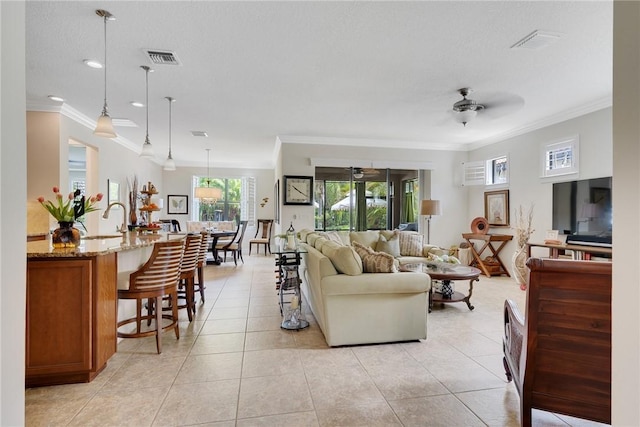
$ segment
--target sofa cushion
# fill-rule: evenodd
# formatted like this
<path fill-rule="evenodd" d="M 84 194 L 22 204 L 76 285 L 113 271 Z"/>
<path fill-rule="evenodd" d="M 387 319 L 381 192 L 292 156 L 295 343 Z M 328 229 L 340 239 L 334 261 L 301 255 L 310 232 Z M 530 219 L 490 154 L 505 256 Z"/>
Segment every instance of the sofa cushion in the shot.
<path fill-rule="evenodd" d="M 331 241 L 335 242 L 341 245 L 345 245 L 344 244 L 338 232 L 336 231 L 328 231 L 326 232 L 319 232 L 320 236 L 324 237 Z"/>
<path fill-rule="evenodd" d="M 327 240 L 322 246 L 321 253 L 330 259 L 335 268 L 338 272 L 352 276 L 363 274 L 363 266 L 361 258 L 356 252 L 354 248 L 350 246 L 346 246 L 336 242 Z"/>
<path fill-rule="evenodd" d="M 397 262 L 392 255 L 382 252 L 375 252 L 370 248 L 361 244 L 357 241 L 353 243 L 353 247 L 362 260 L 363 272 L 368 273 L 390 273 L 397 272 Z"/>
<path fill-rule="evenodd" d="M 314 246 L 317 250 L 322 251 L 322 247 L 329 241 L 327 238 L 320 236 L 314 241 Z"/>
<path fill-rule="evenodd" d="M 312 233 L 314 233 L 314 231 L 310 229 L 305 229 L 307 228 L 300 230 L 299 235 L 300 241 L 306 243 L 307 241 L 307 236 Z"/>
<path fill-rule="evenodd" d="M 423 255 L 423 235 L 416 232 L 400 232 L 399 235 L 400 255 L 405 256 L 418 256 L 418 257 Z"/>
<path fill-rule="evenodd" d="M 350 232 L 349 234 L 351 245 L 353 242 L 357 242 L 374 250 L 376 250 L 376 245 L 378 241 L 379 231 L 376 230 L 372 231 L 364 231 Z"/>
<path fill-rule="evenodd" d="M 401 255 L 400 250 L 400 246 L 399 235 L 393 234 L 386 238 L 384 234 L 380 233 L 378 243 L 377 241 L 376 250 L 379 252 L 383 252 L 391 255 L 394 257 L 398 257 Z"/>
<path fill-rule="evenodd" d="M 313 232 L 306 235 L 306 243 L 307 243 L 311 246 L 315 247 L 315 242 L 320 236 L 317 232 Z"/>

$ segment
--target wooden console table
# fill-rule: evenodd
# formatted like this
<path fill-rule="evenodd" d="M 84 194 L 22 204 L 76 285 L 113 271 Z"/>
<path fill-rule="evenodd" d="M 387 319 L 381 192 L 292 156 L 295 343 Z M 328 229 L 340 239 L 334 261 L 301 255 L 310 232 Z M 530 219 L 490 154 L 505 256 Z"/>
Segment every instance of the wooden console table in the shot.
<path fill-rule="evenodd" d="M 549 252 L 549 257 L 554 259 L 559 258 L 559 255 L 564 254 L 564 251 L 569 250 L 573 251 L 573 260 L 591 260 L 591 254 L 596 254 L 608 257 L 612 256 L 612 248 L 604 247 L 580 245 L 566 244 L 563 243 L 559 244 L 531 243 L 527 243 L 527 258 L 531 258 L 531 247 L 539 247 L 548 248 Z"/>
<path fill-rule="evenodd" d="M 474 259 L 472 265 L 475 264 L 487 277 L 491 277 L 493 275 L 506 275 L 510 278 L 510 274 L 500 258 L 499 254 L 506 244 L 513 239 L 513 235 L 490 234 L 462 233 L 462 237 L 469 243 Z M 481 256 L 486 249 L 489 249 L 499 266 L 497 270 L 491 269 L 487 266 Z M 476 250 L 471 240 L 478 240 L 484 242 L 482 246 L 479 250 Z M 492 245 L 495 242 L 497 246 Z"/>

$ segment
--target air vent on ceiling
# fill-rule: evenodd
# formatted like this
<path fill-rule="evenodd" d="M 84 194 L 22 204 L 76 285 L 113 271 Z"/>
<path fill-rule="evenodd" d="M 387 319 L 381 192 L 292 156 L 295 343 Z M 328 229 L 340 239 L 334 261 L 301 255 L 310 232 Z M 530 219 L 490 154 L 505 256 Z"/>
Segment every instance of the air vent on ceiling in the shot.
<path fill-rule="evenodd" d="M 198 137 L 208 137 L 208 135 L 206 131 L 191 131 L 192 135 Z"/>
<path fill-rule="evenodd" d="M 152 63 L 158 65 L 182 65 L 180 61 L 176 56 L 175 52 L 163 50 L 153 49 L 145 49 L 145 52 L 149 58 Z"/>
<path fill-rule="evenodd" d="M 561 33 L 557 33 L 544 31 L 535 30 L 510 47 L 513 48 L 530 49 L 535 50 L 540 49 L 546 47 L 555 42 L 561 37 Z"/>
<path fill-rule="evenodd" d="M 133 121 L 129 119 L 123 118 L 112 118 L 112 122 L 113 126 L 120 127 L 138 127 L 138 125 Z"/>

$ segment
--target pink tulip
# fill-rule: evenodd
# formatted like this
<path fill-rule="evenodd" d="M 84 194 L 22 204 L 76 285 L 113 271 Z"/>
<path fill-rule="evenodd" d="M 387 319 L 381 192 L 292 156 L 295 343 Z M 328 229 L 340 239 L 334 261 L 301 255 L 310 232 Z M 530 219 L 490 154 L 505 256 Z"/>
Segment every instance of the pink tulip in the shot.
<path fill-rule="evenodd" d="M 41 196 L 37 198 L 38 202 L 43 203 L 44 203 L 45 200 L 44 197 Z"/>
<path fill-rule="evenodd" d="M 55 193 L 59 193 L 59 188 L 56 186 L 53 187 L 53 192 Z"/>
<path fill-rule="evenodd" d="M 72 191 L 70 194 L 69 192 L 68 198 L 69 200 L 73 200 L 74 198 L 74 194 Z"/>
<path fill-rule="evenodd" d="M 56 196 L 57 199 L 60 200 L 62 199 L 62 195 L 59 193 L 57 193 Z"/>
<path fill-rule="evenodd" d="M 97 198 L 98 197 L 91 197 L 90 199 L 90 203 L 92 204 L 96 202 Z"/>
<path fill-rule="evenodd" d="M 98 193 L 96 196 L 96 200 L 99 201 L 101 201 L 104 196 L 102 193 Z"/>

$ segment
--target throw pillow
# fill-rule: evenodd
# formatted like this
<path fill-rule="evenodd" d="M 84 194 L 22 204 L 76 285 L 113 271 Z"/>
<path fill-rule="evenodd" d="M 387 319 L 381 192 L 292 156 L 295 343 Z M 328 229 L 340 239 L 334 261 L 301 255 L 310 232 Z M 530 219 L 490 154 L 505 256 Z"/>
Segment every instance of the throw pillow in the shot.
<path fill-rule="evenodd" d="M 400 255 L 405 256 L 415 256 L 419 257 L 423 255 L 422 247 L 423 245 L 423 236 L 416 232 L 400 232 L 399 235 Z"/>
<path fill-rule="evenodd" d="M 391 255 L 394 257 L 398 257 L 401 255 L 400 248 L 400 241 L 398 236 L 394 235 L 391 237 L 387 238 L 382 234 L 380 234 L 379 239 L 377 243 L 376 248 L 378 252 L 383 252 Z"/>
<path fill-rule="evenodd" d="M 355 232 L 353 231 L 349 233 L 350 241 L 351 243 L 358 242 L 365 246 L 367 246 L 375 250 L 379 235 L 379 231 L 359 231 Z"/>
<path fill-rule="evenodd" d="M 347 246 L 331 241 L 327 241 L 322 247 L 322 253 L 330 259 L 336 270 L 340 273 L 352 276 L 362 274 L 363 270 L 362 260 L 353 247 Z"/>
<path fill-rule="evenodd" d="M 368 273 L 388 273 L 397 272 L 397 260 L 389 254 L 381 252 L 375 252 L 369 247 L 361 244 L 356 241 L 353 244 L 353 248 L 362 260 L 363 272 Z"/>

